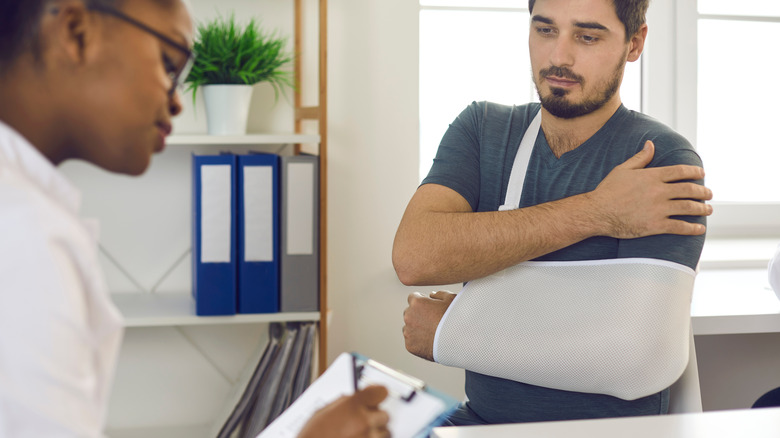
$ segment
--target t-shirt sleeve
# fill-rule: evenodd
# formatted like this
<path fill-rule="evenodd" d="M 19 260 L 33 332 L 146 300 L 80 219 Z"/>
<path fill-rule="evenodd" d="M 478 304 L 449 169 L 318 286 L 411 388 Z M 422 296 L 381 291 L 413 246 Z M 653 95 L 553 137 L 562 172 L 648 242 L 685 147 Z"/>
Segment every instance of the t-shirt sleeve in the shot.
<path fill-rule="evenodd" d="M 703 247 L 705 236 L 687 236 L 665 234 L 633 239 L 623 239 L 619 241 L 618 258 L 655 258 L 675 262 L 696 269 Z M 656 155 L 649 167 L 661 167 L 681 164 L 702 166 L 702 161 L 696 152 L 690 147 L 675 147 L 669 148 L 670 144 L 678 144 L 683 141 L 687 145 L 687 141 L 676 136 L 653 138 L 656 148 Z M 706 225 L 706 216 L 674 216 L 673 218 Z M 703 180 L 696 180 L 698 184 L 704 184 Z"/>
<path fill-rule="evenodd" d="M 480 130 L 484 103 L 473 102 L 452 122 L 443 137 L 439 146 L 432 166 L 427 177 L 423 180 L 422 184 L 438 184 L 449 188 L 455 191 L 468 201 L 474 211 L 477 207 L 480 190 L 479 184 L 480 178 Z"/>

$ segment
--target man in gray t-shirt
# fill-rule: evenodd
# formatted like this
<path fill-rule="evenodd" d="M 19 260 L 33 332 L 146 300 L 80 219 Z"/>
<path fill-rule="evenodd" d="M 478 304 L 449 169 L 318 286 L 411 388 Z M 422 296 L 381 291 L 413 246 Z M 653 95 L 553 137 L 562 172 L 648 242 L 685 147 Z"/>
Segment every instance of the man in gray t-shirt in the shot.
<path fill-rule="evenodd" d="M 470 105 L 454 121 L 443 138 L 430 173 L 411 200 L 400 225 L 393 250 L 393 262 L 400 280 L 407 285 L 451 284 L 480 278 L 527 260 L 581 260 L 642 257 L 669 260 L 695 269 L 704 241 L 704 216 L 711 214 L 711 207 L 699 201 L 711 199 L 711 192 L 700 184 L 704 175 L 698 155 L 683 137 L 655 120 L 622 107 L 618 91 L 626 61 L 634 61 L 640 56 L 647 32 L 644 20 L 647 0 L 626 1 L 619 12 L 611 0 L 540 0 L 529 2 L 532 19 L 529 43 L 532 70 L 542 105 L 506 106 L 483 102 Z M 599 394 L 576 393 L 535 386 L 466 371 L 466 391 L 469 401 L 450 419 L 453 424 L 503 423 L 666 413 L 669 390 L 631 401 Z M 431 361 L 434 331 L 453 295 L 441 292 L 426 296 L 411 294 L 403 328 L 408 351 Z M 518 146 L 530 122 L 542 110 L 541 131 L 533 147 L 518 210 L 496 212 L 503 201 Z"/>

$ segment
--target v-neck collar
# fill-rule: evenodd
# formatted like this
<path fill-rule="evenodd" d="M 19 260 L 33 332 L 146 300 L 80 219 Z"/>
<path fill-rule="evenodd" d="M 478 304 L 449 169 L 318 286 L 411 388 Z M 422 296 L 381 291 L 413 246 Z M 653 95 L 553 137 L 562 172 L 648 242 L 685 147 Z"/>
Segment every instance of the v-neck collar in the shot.
<path fill-rule="evenodd" d="M 578 147 L 570 151 L 565 153 L 559 158 L 555 156 L 546 139 L 545 135 L 538 136 L 535 146 L 538 157 L 547 168 L 563 167 L 573 162 L 577 162 L 583 154 L 588 154 L 595 153 L 603 144 L 602 140 L 616 123 L 617 125 L 622 120 L 628 112 L 628 111 L 622 104 L 600 129 Z M 544 134 L 543 128 L 539 131 Z"/>

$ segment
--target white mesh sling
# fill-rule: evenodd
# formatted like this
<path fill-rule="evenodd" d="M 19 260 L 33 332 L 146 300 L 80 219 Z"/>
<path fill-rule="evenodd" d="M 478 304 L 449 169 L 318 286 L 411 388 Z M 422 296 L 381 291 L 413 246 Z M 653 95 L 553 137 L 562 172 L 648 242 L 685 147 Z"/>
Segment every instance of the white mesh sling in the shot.
<path fill-rule="evenodd" d="M 690 316 L 690 308 L 695 272 L 686 266 L 657 259 L 632 258 L 573 262 L 526 262 L 481 279 L 471 281 L 461 290 L 439 323 L 434 342 L 434 358 L 436 362 L 489 375 L 561 390 L 606 394 L 629 400 L 635 399 L 666 389 L 679 378 L 688 363 Z M 539 130 L 541 117 L 538 113 L 523 138 L 514 165 L 503 210 L 517 208 L 530 155 Z"/>

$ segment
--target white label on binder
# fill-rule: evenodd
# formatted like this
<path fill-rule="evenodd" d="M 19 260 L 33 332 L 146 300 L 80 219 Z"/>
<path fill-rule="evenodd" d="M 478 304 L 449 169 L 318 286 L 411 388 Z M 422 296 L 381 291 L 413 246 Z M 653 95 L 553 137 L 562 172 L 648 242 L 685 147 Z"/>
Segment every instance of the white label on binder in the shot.
<path fill-rule="evenodd" d="M 274 260 L 273 247 L 273 168 L 269 166 L 244 166 L 243 170 L 244 216 L 244 253 L 245 261 L 254 262 L 268 262 Z"/>
<path fill-rule="evenodd" d="M 313 235 L 314 225 L 314 163 L 306 163 L 292 162 L 287 165 L 287 194 L 288 202 L 286 214 L 286 225 L 287 255 L 311 255 L 314 251 Z"/>
<path fill-rule="evenodd" d="M 201 234 L 200 238 L 201 248 L 200 263 L 231 262 L 231 217 L 232 213 L 231 196 L 231 165 L 202 165 L 201 170 Z"/>

